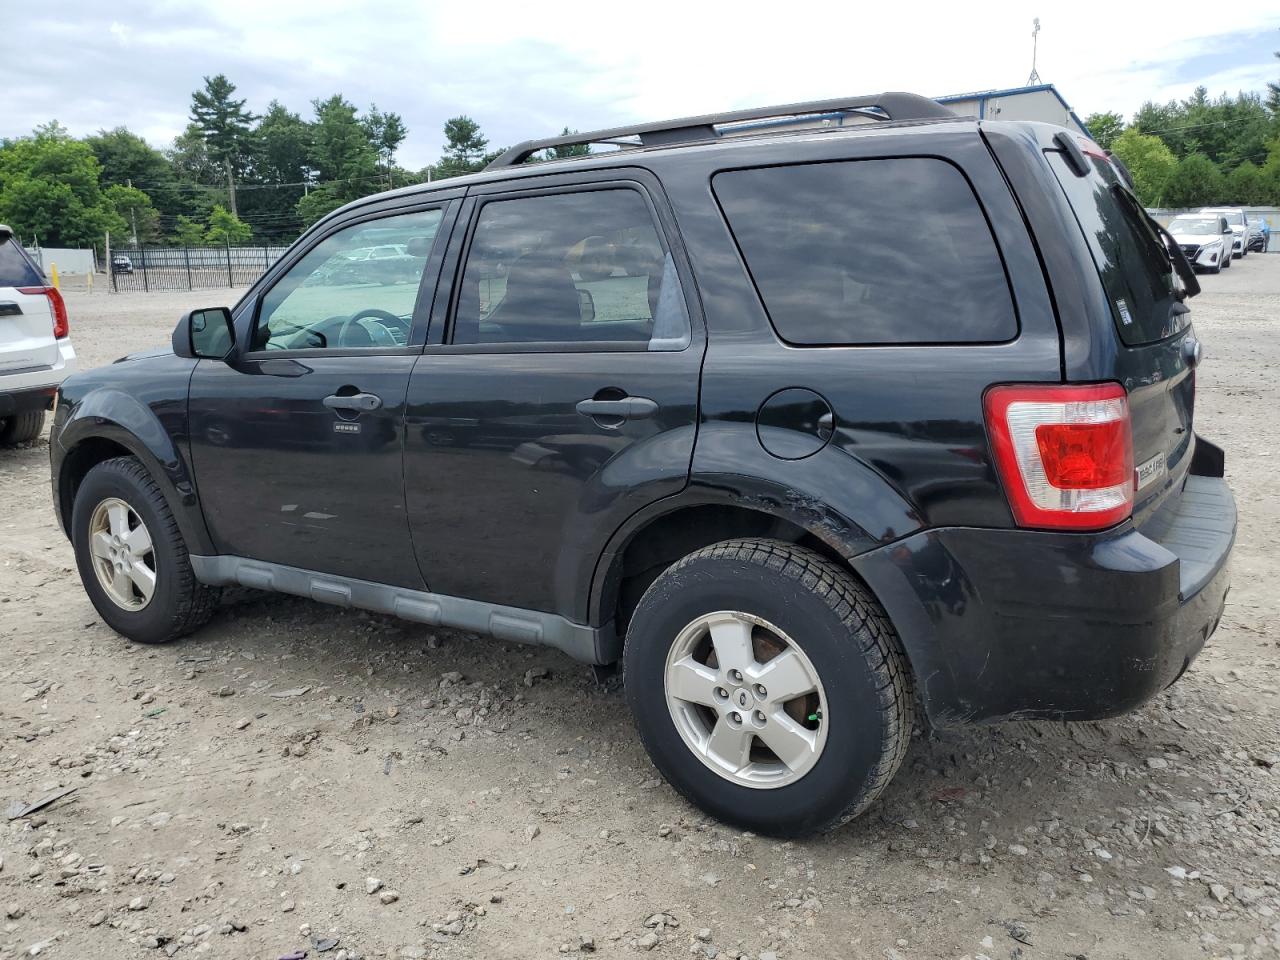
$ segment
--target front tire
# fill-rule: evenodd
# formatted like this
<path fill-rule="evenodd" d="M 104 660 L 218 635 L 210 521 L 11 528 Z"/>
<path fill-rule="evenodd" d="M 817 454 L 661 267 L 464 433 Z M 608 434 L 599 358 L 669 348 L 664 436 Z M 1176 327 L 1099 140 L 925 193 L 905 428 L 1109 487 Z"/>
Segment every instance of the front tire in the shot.
<path fill-rule="evenodd" d="M 216 605 L 219 592 L 196 581 L 187 548 L 172 512 L 158 485 L 141 463 L 133 457 L 119 457 L 99 463 L 86 474 L 75 495 L 70 532 L 81 580 L 90 599 L 102 619 L 117 632 L 139 643 L 165 643 L 195 630 L 207 620 Z"/>
<path fill-rule="evenodd" d="M 719 819 L 756 832 L 782 836 L 804 835 L 839 825 L 862 813 L 881 793 L 904 759 L 915 715 L 907 664 L 890 620 L 869 592 L 844 570 L 810 550 L 777 540 L 747 539 L 726 541 L 692 553 L 663 572 L 644 594 L 630 622 L 624 652 L 624 688 L 646 750 L 665 778 L 686 798 Z"/>
<path fill-rule="evenodd" d="M 15 414 L 0 422 L 0 446 L 13 446 L 28 443 L 39 437 L 44 428 L 45 418 L 45 410 L 38 409 Z"/>

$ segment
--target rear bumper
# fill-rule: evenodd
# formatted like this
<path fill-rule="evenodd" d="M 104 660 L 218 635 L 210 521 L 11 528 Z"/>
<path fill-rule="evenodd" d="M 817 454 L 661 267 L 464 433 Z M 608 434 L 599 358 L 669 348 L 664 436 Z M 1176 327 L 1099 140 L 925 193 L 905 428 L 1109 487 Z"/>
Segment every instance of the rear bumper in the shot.
<path fill-rule="evenodd" d="M 1179 503 L 1147 520 L 1140 531 L 1129 524 L 1091 535 L 1013 530 L 950 528 L 926 531 L 853 560 L 854 567 L 884 604 L 903 639 L 926 710 L 937 726 L 1006 719 L 1098 719 L 1128 712 L 1157 694 L 1182 675 L 1219 623 L 1229 585 L 1229 559 L 1235 536 L 1236 514 L 1233 494 L 1222 477 L 1189 476 Z"/>
<path fill-rule="evenodd" d="M 0 417 L 35 409 L 47 408 L 52 401 L 57 386 L 76 369 L 76 354 L 70 338 L 64 338 L 58 341 L 58 359 L 53 365 L 10 371 L 0 370 Z"/>

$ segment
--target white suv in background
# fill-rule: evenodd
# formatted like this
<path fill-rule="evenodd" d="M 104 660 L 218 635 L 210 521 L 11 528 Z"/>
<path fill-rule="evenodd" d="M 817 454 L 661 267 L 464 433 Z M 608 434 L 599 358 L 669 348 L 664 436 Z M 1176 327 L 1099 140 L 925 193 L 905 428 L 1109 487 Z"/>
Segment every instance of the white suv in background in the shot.
<path fill-rule="evenodd" d="M 1176 217 L 1169 223 L 1168 230 L 1194 268 L 1218 273 L 1225 267 L 1230 267 L 1232 262 L 1231 248 L 1234 234 L 1223 214 L 1185 214 Z"/>
<path fill-rule="evenodd" d="M 1250 228 L 1248 217 L 1243 208 L 1233 207 L 1204 207 L 1199 210 L 1198 214 L 1206 214 L 1219 215 L 1225 217 L 1233 232 L 1232 251 L 1232 256 L 1238 260 L 1248 255 L 1248 239 Z"/>
<path fill-rule="evenodd" d="M 9 227 L 0 224 L 0 447 L 33 441 L 42 432 L 45 414 L 61 381 L 75 369 L 76 357 L 70 339 L 66 307 L 59 291 L 48 283 L 42 271 L 18 244 Z"/>

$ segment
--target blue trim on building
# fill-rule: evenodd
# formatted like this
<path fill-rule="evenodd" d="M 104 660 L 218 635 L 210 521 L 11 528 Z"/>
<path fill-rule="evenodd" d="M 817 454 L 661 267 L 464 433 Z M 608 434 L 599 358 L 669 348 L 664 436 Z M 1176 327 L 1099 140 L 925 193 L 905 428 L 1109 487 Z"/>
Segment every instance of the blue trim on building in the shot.
<path fill-rule="evenodd" d="M 1087 135 L 1092 136 L 1087 127 L 1052 83 L 1046 83 L 1037 85 L 980 91 L 968 93 L 935 97 L 936 101 L 943 104 L 977 99 L 979 106 L 979 119 L 985 118 L 987 101 L 998 97 L 1048 91 L 1052 93 L 1073 120 Z"/>

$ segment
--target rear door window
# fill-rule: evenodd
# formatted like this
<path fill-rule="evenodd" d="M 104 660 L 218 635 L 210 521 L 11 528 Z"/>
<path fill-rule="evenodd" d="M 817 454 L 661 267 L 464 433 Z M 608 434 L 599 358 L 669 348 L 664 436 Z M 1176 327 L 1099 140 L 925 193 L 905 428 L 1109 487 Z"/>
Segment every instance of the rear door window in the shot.
<path fill-rule="evenodd" d="M 35 268 L 13 238 L 10 237 L 0 242 L 0 287 L 18 287 L 43 285 L 44 281 L 40 271 Z"/>
<path fill-rule="evenodd" d="M 1113 316 L 1122 341 L 1130 347 L 1155 342 L 1179 332 L 1173 268 L 1165 248 L 1136 199 L 1121 182 L 1112 165 L 1104 158 L 1089 156 L 1095 172 L 1085 177 L 1075 176 L 1061 151 L 1047 151 L 1051 164 L 1073 210 L 1089 246 L 1109 300 Z"/>
<path fill-rule="evenodd" d="M 1017 321 L 1005 269 L 987 221 L 966 178 L 954 165 L 936 158 L 913 157 L 806 164 L 721 172 L 714 177 L 713 189 L 775 329 L 784 340 L 795 345 L 850 345 L 1002 342 L 1017 336 Z"/>

